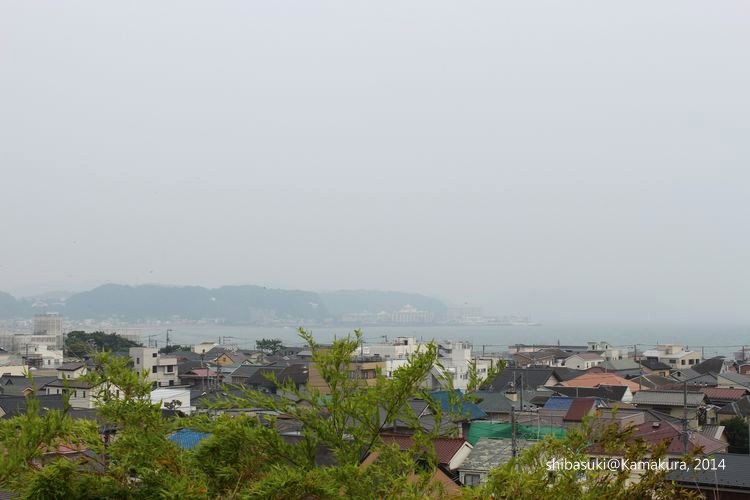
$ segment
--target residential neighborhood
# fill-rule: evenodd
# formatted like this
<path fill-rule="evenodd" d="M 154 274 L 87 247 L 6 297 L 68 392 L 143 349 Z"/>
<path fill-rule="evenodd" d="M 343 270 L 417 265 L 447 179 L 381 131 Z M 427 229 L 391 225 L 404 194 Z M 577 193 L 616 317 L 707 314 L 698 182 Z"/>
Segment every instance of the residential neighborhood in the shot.
<path fill-rule="evenodd" d="M 747 453 L 735 454 L 748 446 L 736 433 L 736 427 L 750 425 L 750 377 L 739 372 L 744 365 L 722 357 L 700 359 L 694 352 L 675 346 L 661 346 L 637 354 L 596 341 L 583 346 L 525 348 L 506 353 L 478 354 L 467 341 L 443 341 L 436 344 L 436 361 L 417 386 L 429 398 L 412 397 L 408 402 L 408 415 L 383 424 L 379 435 L 383 443 L 396 445 L 401 451 L 414 448 L 414 424 L 432 435 L 440 474 L 435 480 L 456 488 L 484 485 L 492 471 L 550 436 L 563 436 L 584 426 L 614 426 L 650 447 L 665 444 L 667 457 L 675 460 L 687 454 L 727 456 L 740 465 L 750 460 Z M 293 440 L 306 431 L 303 422 L 272 408 L 240 403 L 243 391 L 253 391 L 294 405 L 300 394 L 332 395 L 329 376 L 319 368 L 310 350 L 280 346 L 273 351 L 244 349 L 206 341 L 190 349 L 166 350 L 153 347 L 132 347 L 122 354 L 131 370 L 151 386 L 149 401 L 161 409 L 165 418 L 179 420 L 195 415 L 248 416 L 266 423 L 270 417 L 286 440 Z M 123 399 L 124 391 L 116 385 L 95 382 L 91 376 L 98 370 L 94 356 L 76 360 L 69 359 L 52 369 L 29 368 L 24 374 L 3 373 L 0 379 L 0 418 L 6 419 L 25 414 L 28 397 L 39 398 L 42 410 L 67 408 L 68 415 L 74 419 L 97 420 L 96 410 L 103 400 Z M 411 338 L 395 338 L 389 342 L 363 345 L 352 352 L 347 364 L 347 377 L 362 388 L 374 387 L 379 377 L 392 378 L 397 370 L 408 367 L 415 354 L 423 351 L 431 344 Z M 211 434 L 186 427 L 169 438 L 183 449 L 192 449 Z M 706 485 L 690 483 L 684 474 L 678 478 L 682 488 L 700 490 Z M 739 486 L 729 481 L 714 486 L 736 492 Z M 602 456 L 603 450 L 593 446 L 588 451 L 590 457 Z M 116 439 L 117 429 L 112 428 L 107 439 Z M 378 461 L 376 457 L 363 461 L 364 466 Z M 744 495 L 731 498 L 750 498 L 750 486 Z"/>

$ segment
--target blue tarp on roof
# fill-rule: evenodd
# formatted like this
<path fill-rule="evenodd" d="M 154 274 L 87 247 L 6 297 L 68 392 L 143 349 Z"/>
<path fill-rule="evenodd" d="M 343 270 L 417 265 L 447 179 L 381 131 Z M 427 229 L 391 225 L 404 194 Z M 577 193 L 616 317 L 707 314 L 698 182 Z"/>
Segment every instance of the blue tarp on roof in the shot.
<path fill-rule="evenodd" d="M 545 404 L 543 408 L 553 410 L 562 410 L 567 411 L 570 407 L 575 398 L 564 397 L 556 396 L 551 396 Z"/>
<path fill-rule="evenodd" d="M 449 391 L 437 391 L 432 393 L 433 398 L 440 403 L 441 410 L 446 413 L 450 412 L 455 415 L 462 416 L 470 420 L 483 419 L 487 418 L 487 414 L 475 403 L 465 400 L 463 393 L 459 390 L 455 390 L 455 400 L 452 405 Z"/>
<path fill-rule="evenodd" d="M 180 429 L 169 436 L 168 439 L 176 444 L 181 448 L 186 449 L 193 449 L 204 439 L 210 436 L 210 433 L 200 432 L 187 429 Z"/>

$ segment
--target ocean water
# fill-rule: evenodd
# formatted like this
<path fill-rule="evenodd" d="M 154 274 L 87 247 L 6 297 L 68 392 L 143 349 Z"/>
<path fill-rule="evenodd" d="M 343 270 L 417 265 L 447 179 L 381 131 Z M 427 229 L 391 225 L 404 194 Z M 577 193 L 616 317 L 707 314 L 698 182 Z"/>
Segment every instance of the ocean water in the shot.
<path fill-rule="evenodd" d="M 420 339 L 465 340 L 473 343 L 476 349 L 481 351 L 483 345 L 486 352 L 506 350 L 508 346 L 518 343 L 531 344 L 585 345 L 587 341 L 605 341 L 615 346 L 632 347 L 637 343 L 639 351 L 659 343 L 670 343 L 686 345 L 693 350 L 703 350 L 706 357 L 717 355 L 730 355 L 742 345 L 750 345 L 750 325 L 659 325 L 649 324 L 583 325 L 546 323 L 540 326 L 366 326 L 361 328 L 366 343 L 377 343 L 400 336 L 412 336 Z M 217 341 L 221 338 L 224 343 L 235 344 L 243 348 L 253 348 L 256 340 L 264 338 L 278 338 L 290 345 L 301 345 L 301 341 L 294 327 L 182 325 L 178 324 L 158 327 L 144 326 L 144 335 L 156 335 L 155 340 L 162 346 L 166 339 L 166 328 L 171 328 L 170 339 L 172 343 L 192 344 L 204 341 Z M 317 340 L 324 343 L 352 332 L 353 328 L 318 326 L 307 327 Z"/>

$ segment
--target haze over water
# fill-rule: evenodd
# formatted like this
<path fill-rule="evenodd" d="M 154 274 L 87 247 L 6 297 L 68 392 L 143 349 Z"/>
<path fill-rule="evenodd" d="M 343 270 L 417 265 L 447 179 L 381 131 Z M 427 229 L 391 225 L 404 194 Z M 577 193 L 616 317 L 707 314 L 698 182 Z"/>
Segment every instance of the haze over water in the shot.
<path fill-rule="evenodd" d="M 505 350 L 511 344 L 556 344 L 558 339 L 562 345 L 585 345 L 587 341 L 606 341 L 613 345 L 626 346 L 632 350 L 633 343 L 638 344 L 638 349 L 644 349 L 657 343 L 673 343 L 686 345 L 692 349 L 699 349 L 705 345 L 705 356 L 730 355 L 742 344 L 750 344 L 750 333 L 747 328 L 738 326 L 640 325 L 603 325 L 545 324 L 541 326 L 448 326 L 400 327 L 366 326 L 361 329 L 367 343 L 383 342 L 384 334 L 391 340 L 398 336 L 412 336 L 419 339 L 466 340 L 474 344 L 475 350 L 480 351 L 485 344 L 487 352 Z M 292 345 L 301 344 L 295 328 L 240 326 L 175 326 L 170 334 L 173 343 L 193 344 L 202 341 L 218 341 L 218 337 L 225 337 L 228 344 L 236 344 L 241 348 L 253 348 L 255 340 L 263 338 L 278 338 Z M 308 328 L 320 342 L 329 342 L 335 336 L 343 336 L 351 332 L 352 328 L 313 326 Z M 144 328 L 148 334 L 156 334 L 160 346 L 164 340 L 165 328 Z"/>

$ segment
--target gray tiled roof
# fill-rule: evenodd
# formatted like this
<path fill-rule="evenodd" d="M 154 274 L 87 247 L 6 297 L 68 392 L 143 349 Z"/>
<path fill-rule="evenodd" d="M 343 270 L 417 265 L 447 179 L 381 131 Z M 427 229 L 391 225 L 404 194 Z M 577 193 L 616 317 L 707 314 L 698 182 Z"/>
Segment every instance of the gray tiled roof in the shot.
<path fill-rule="evenodd" d="M 716 375 L 710 373 L 706 373 L 696 377 L 685 380 L 684 378 L 681 382 L 686 382 L 689 384 L 695 385 L 716 386 L 717 384 L 717 379 Z"/>
<path fill-rule="evenodd" d="M 514 383 L 519 386 L 521 386 L 525 389 L 535 389 L 546 384 L 549 378 L 553 376 L 554 370 L 551 368 L 530 368 L 526 369 L 510 368 L 506 368 L 499 374 L 495 378 L 486 388 L 493 391 L 503 391 L 510 387 Z"/>
<path fill-rule="evenodd" d="M 731 403 L 730 403 L 718 410 L 718 414 L 726 415 L 739 416 L 743 417 L 750 416 L 750 396 L 746 396 L 736 401 Z"/>
<path fill-rule="evenodd" d="M 719 465 L 723 459 L 724 468 L 718 467 L 714 469 L 700 471 L 696 470 L 682 471 L 678 470 L 669 472 L 667 476 L 668 480 L 675 481 L 679 484 L 689 487 L 702 486 L 712 489 L 718 487 L 738 489 L 750 489 L 750 455 L 717 453 L 710 456 Z"/>
<path fill-rule="evenodd" d="M 607 360 L 603 362 L 600 366 L 610 371 L 635 370 L 639 370 L 639 366 L 636 362 L 631 359 L 623 359 L 619 360 Z"/>
<path fill-rule="evenodd" d="M 57 376 L 38 376 L 33 378 L 33 384 L 29 382 L 28 378 L 24 376 L 2 376 L 0 379 L 0 394 L 13 395 L 23 395 L 23 391 L 28 388 L 38 390 L 42 388 L 47 384 L 57 380 Z"/>
<path fill-rule="evenodd" d="M 726 372 L 718 375 L 719 379 L 720 378 L 726 379 L 736 384 L 741 386 L 750 388 L 750 378 L 744 375 L 732 372 Z"/>
<path fill-rule="evenodd" d="M 670 391 L 645 390 L 636 392 L 633 399 L 633 403 L 637 405 L 662 406 L 683 406 L 685 401 L 685 396 L 683 391 Z M 703 402 L 705 395 L 701 392 L 687 392 L 687 405 L 691 407 L 695 407 L 699 405 Z"/>
<path fill-rule="evenodd" d="M 470 454 L 458 468 L 460 470 L 488 471 L 497 467 L 509 461 L 512 457 L 512 439 L 492 439 L 482 438 L 474 445 Z M 537 442 L 518 438 L 517 442 L 518 450 L 524 450 Z"/>
<path fill-rule="evenodd" d="M 488 413 L 510 413 L 512 407 L 520 410 L 520 399 L 514 402 L 506 396 L 504 392 L 482 391 L 477 391 L 474 395 L 481 400 L 477 405 L 484 411 Z M 537 391 L 528 391 L 523 391 L 524 407 L 528 407 L 529 405 L 533 405 L 532 401 L 537 395 Z"/>
<path fill-rule="evenodd" d="M 651 370 L 655 371 L 662 370 L 669 370 L 672 368 L 667 364 L 662 362 L 654 359 L 644 359 L 640 360 L 640 364 L 644 367 Z"/>
<path fill-rule="evenodd" d="M 702 375 L 702 374 L 690 368 L 680 368 L 670 373 L 670 375 L 679 381 L 684 381 L 698 377 Z"/>
<path fill-rule="evenodd" d="M 675 379 L 664 377 L 653 373 L 651 374 L 645 374 L 642 376 L 635 377 L 629 380 L 635 383 L 639 383 L 643 388 L 648 389 L 652 389 L 670 385 L 675 383 Z"/>
<path fill-rule="evenodd" d="M 716 374 L 720 373 L 723 367 L 724 363 L 724 357 L 716 357 L 705 360 L 693 366 L 693 370 L 694 370 L 702 374 L 708 373 L 712 373 Z"/>

